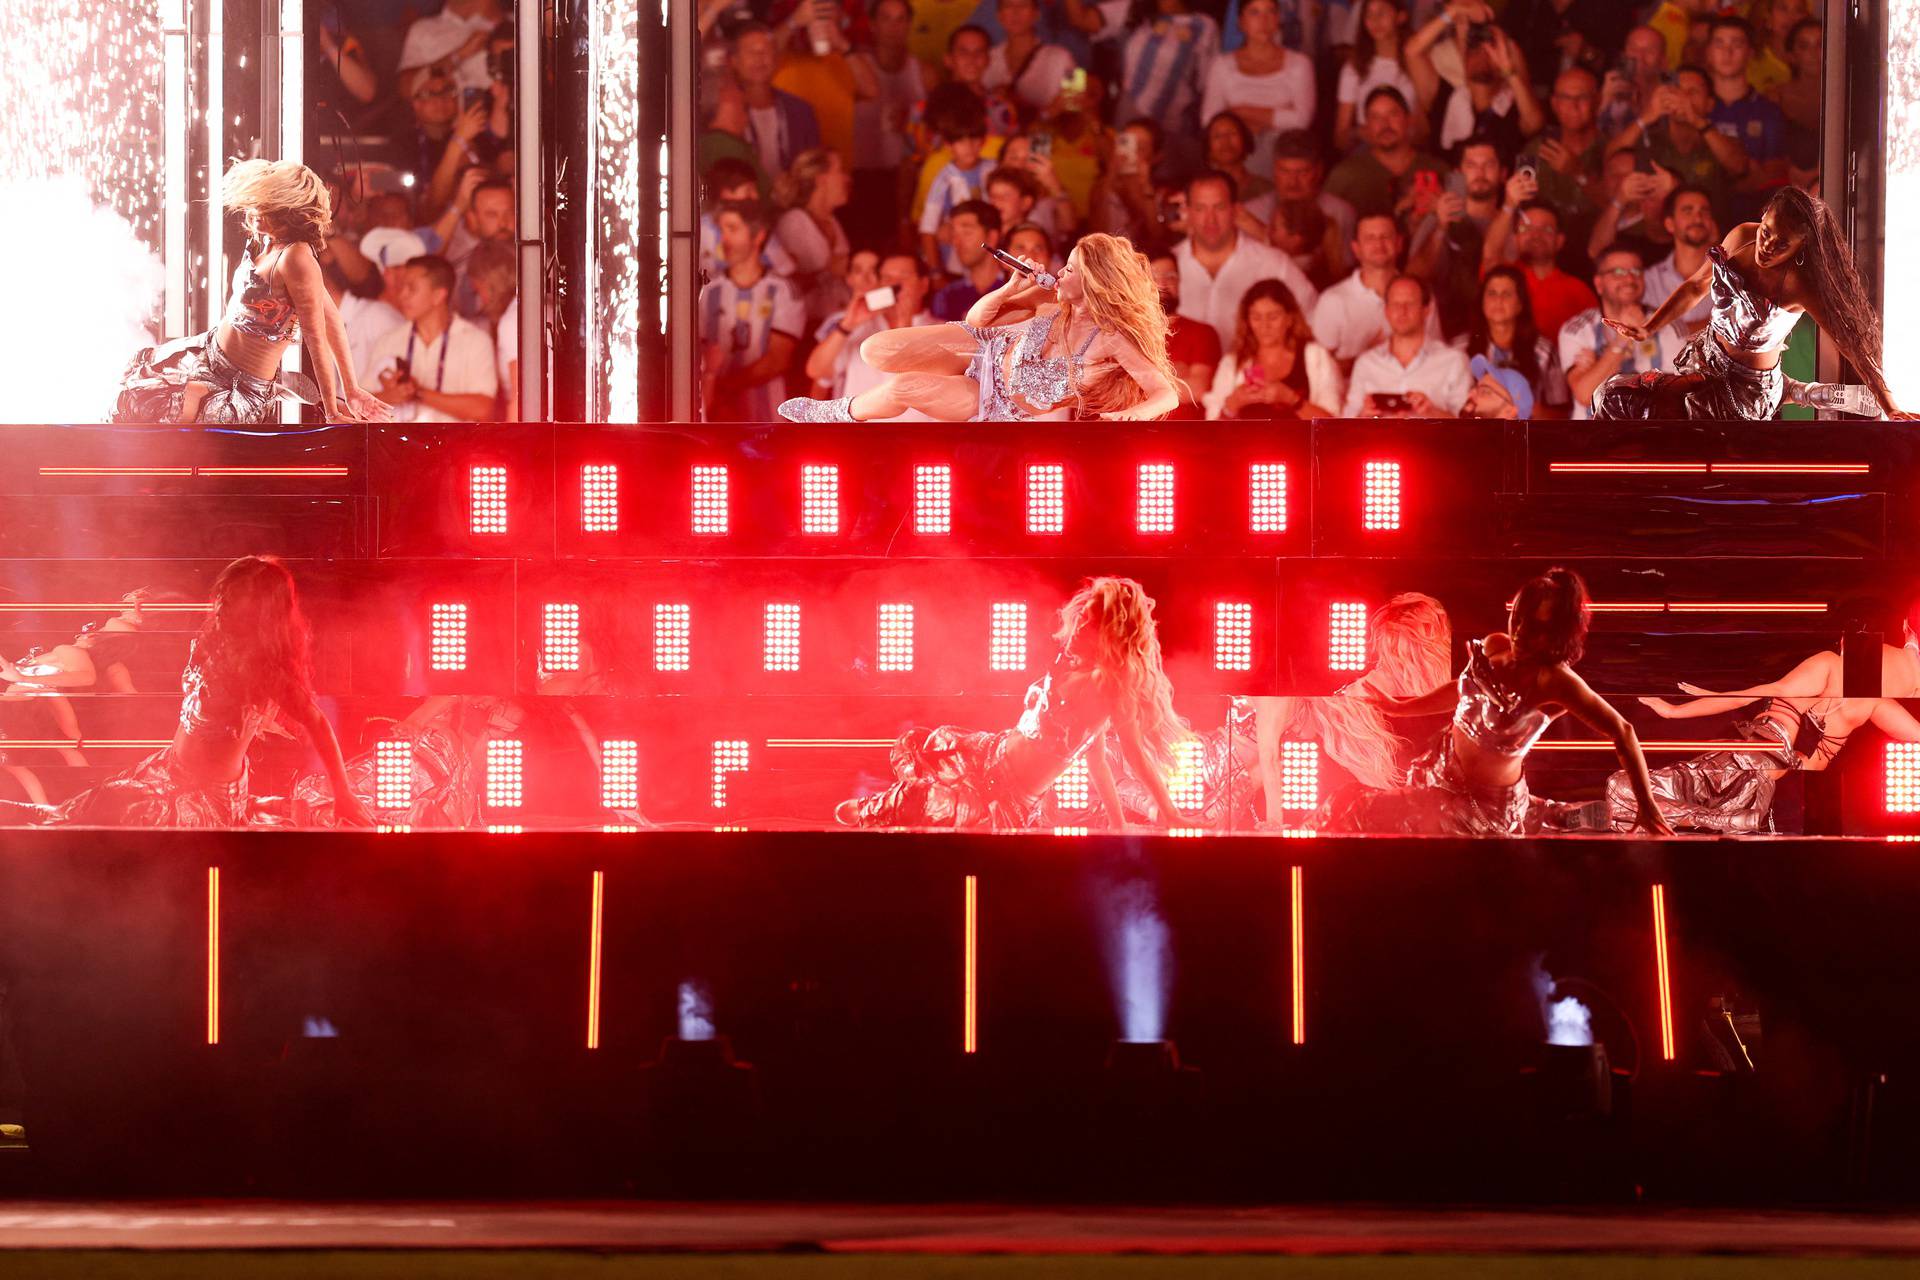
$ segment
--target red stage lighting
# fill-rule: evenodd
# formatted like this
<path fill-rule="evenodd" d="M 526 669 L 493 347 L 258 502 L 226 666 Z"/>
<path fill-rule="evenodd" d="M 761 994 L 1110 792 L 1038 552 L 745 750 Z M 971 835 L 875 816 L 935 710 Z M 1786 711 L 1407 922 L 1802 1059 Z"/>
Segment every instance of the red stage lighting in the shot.
<path fill-rule="evenodd" d="M 916 534 L 924 536 L 951 534 L 951 467 L 945 464 L 917 465 L 914 469 L 914 525 Z"/>
<path fill-rule="evenodd" d="M 1284 810 L 1311 811 L 1319 806 L 1318 774 L 1319 750 L 1316 742 L 1283 740 L 1280 745 L 1280 781 L 1281 803 Z"/>
<path fill-rule="evenodd" d="M 878 637 L 876 666 L 880 672 L 911 672 L 914 666 L 914 607 L 907 603 L 881 603 L 878 609 Z"/>
<path fill-rule="evenodd" d="M 1885 788 L 1884 803 L 1885 811 L 1891 814 L 1906 814 L 1920 812 L 1920 743 L 1889 742 L 1885 750 Z"/>
<path fill-rule="evenodd" d="M 830 535 L 839 532 L 839 471 L 836 465 L 807 465 L 802 467 L 802 527 L 805 534 Z"/>
<path fill-rule="evenodd" d="M 996 602 L 991 605 L 990 668 L 994 671 L 1024 671 L 1027 667 L 1027 605 L 1022 602 Z"/>
<path fill-rule="evenodd" d="M 583 507 L 582 512 L 582 529 L 588 533 L 606 533 L 617 532 L 619 523 L 619 467 L 609 464 L 588 464 L 583 467 L 582 478 Z"/>
<path fill-rule="evenodd" d="M 657 671 L 686 671 L 690 669 L 690 606 L 683 603 L 656 603 L 654 607 L 654 666 Z"/>
<path fill-rule="evenodd" d="M 609 810 L 637 809 L 639 805 L 639 757 L 637 740 L 604 740 L 601 744 L 601 805 Z"/>
<path fill-rule="evenodd" d="M 977 1052 L 978 1004 L 978 876 L 973 874 L 964 876 L 963 962 L 963 1053 L 970 1054 Z"/>
<path fill-rule="evenodd" d="M 382 809 L 405 810 L 411 806 L 413 798 L 412 744 L 402 738 L 377 741 L 375 751 L 375 798 L 377 807 Z"/>
<path fill-rule="evenodd" d="M 1201 810 L 1205 804 L 1205 746 L 1199 739 L 1188 739 L 1174 744 L 1174 766 L 1167 780 L 1168 790 L 1178 809 L 1189 813 Z M 1170 821 L 1176 816 L 1168 815 Z"/>
<path fill-rule="evenodd" d="M 524 754 L 523 743 L 516 739 L 495 739 L 487 742 L 486 761 L 486 803 L 490 809 L 520 808 L 523 803 L 524 790 L 523 783 Z"/>
<path fill-rule="evenodd" d="M 1333 602 L 1330 607 L 1329 654 L 1328 667 L 1334 671 L 1362 671 L 1366 665 L 1366 627 L 1368 608 L 1363 602 Z"/>
<path fill-rule="evenodd" d="M 1246 602 L 1219 601 L 1215 605 L 1214 628 L 1214 669 L 1222 671 L 1250 671 L 1252 665 L 1253 606 Z"/>
<path fill-rule="evenodd" d="M 467 665 L 468 607 L 463 603 L 433 603 L 430 610 L 430 669 L 434 671 L 464 671 Z"/>
<path fill-rule="evenodd" d="M 692 470 L 693 501 L 692 532 L 697 535 L 726 535 L 729 530 L 729 473 L 727 467 L 715 465 L 695 465 Z"/>
<path fill-rule="evenodd" d="M 1662 1060 L 1672 1062 L 1676 1057 L 1675 1033 L 1672 1011 L 1672 997 L 1666 905 L 1664 884 L 1652 885 L 1652 906 L 1655 942 L 1658 1006 Z"/>
<path fill-rule="evenodd" d="M 798 604 L 780 603 L 766 605 L 764 615 L 763 668 L 769 672 L 797 672 L 800 668 L 800 632 L 801 610 Z"/>
<path fill-rule="evenodd" d="M 1084 756 L 1074 760 L 1063 773 L 1058 776 L 1053 787 L 1055 799 L 1061 808 L 1075 812 L 1084 811 L 1090 807 L 1091 801 L 1089 767 Z"/>
<path fill-rule="evenodd" d="M 596 870 L 592 872 L 589 937 L 588 1007 L 587 1012 L 586 1045 L 587 1050 L 598 1050 L 600 1043 L 600 1015 L 603 942 L 604 870 Z"/>
<path fill-rule="evenodd" d="M 1144 534 L 1170 533 L 1174 531 L 1175 507 L 1174 487 L 1176 470 L 1172 464 L 1152 463 L 1138 467 L 1137 496 L 1137 531 Z"/>
<path fill-rule="evenodd" d="M 206 1043 L 211 1046 L 220 1044 L 220 1012 L 220 868 L 211 865 L 208 869 L 207 912 L 206 1019 Z"/>
<path fill-rule="evenodd" d="M 1401 465 L 1397 461 L 1366 461 L 1363 470 L 1363 529 L 1370 531 L 1395 531 L 1401 527 Z"/>
<path fill-rule="evenodd" d="M 727 779 L 729 774 L 746 772 L 749 767 L 748 744 L 746 740 L 716 740 L 712 742 L 711 761 L 711 805 L 715 810 L 729 807 Z"/>
<path fill-rule="evenodd" d="M 1251 471 L 1251 531 L 1255 533 L 1284 533 L 1288 526 L 1287 465 L 1278 463 L 1253 464 Z"/>
<path fill-rule="evenodd" d="M 507 468 L 503 466 L 482 465 L 470 467 L 470 531 L 476 535 L 504 535 L 508 529 L 507 493 L 508 489 Z"/>
<path fill-rule="evenodd" d="M 1056 464 L 1030 465 L 1027 470 L 1027 531 L 1031 534 L 1058 534 L 1064 532 L 1064 467 Z"/>
<path fill-rule="evenodd" d="M 540 667 L 547 671 L 576 671 L 580 669 L 580 605 L 571 603 L 548 603 L 544 606 L 541 657 Z"/>

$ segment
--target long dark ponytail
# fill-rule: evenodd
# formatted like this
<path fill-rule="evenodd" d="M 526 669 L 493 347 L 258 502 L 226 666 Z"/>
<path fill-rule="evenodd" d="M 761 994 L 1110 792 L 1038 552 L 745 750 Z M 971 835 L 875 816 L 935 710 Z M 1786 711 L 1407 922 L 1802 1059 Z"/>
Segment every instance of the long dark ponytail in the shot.
<path fill-rule="evenodd" d="M 1849 247 L 1837 217 L 1825 202 L 1794 186 L 1781 186 L 1765 207 L 1783 233 L 1801 232 L 1805 237 L 1804 252 L 1794 266 L 1820 303 L 1819 321 L 1880 400 L 1884 410 L 1893 408 L 1882 365 L 1882 331 L 1880 318 L 1869 305 Z"/>
<path fill-rule="evenodd" d="M 1579 573 L 1557 566 L 1522 585 L 1512 606 L 1514 641 L 1523 656 L 1551 662 L 1577 663 L 1583 655 L 1591 616 L 1589 592 Z"/>

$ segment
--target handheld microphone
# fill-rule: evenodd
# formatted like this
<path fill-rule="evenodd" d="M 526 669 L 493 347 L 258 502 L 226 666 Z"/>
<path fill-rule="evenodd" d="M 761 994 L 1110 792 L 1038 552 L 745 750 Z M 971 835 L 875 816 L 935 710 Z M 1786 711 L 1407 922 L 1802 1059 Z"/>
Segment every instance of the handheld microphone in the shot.
<path fill-rule="evenodd" d="M 1003 265 L 1016 272 L 1031 276 L 1041 286 L 1048 289 L 1057 288 L 1057 277 L 1044 270 L 1038 270 L 1007 253 L 991 245 L 982 244 L 982 247 Z"/>

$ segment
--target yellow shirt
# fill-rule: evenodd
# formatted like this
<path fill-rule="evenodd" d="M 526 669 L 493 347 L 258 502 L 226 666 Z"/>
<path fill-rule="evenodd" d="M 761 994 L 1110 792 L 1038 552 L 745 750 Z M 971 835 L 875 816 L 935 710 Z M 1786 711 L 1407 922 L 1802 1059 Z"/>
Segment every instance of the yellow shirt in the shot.
<path fill-rule="evenodd" d="M 942 81 L 946 79 L 945 57 L 948 41 L 953 32 L 966 23 L 979 7 L 979 0 L 912 0 L 913 19 L 909 37 L 909 50 L 920 60 L 931 75 Z"/>
<path fill-rule="evenodd" d="M 1677 70 L 1682 60 L 1691 25 L 1691 15 L 1672 0 L 1665 0 L 1647 21 L 1646 25 L 1658 32 L 1666 40 L 1668 71 Z"/>
<path fill-rule="evenodd" d="M 803 100 L 813 108 L 821 132 L 822 145 L 839 153 L 850 170 L 854 166 L 853 127 L 855 95 L 851 70 L 838 52 L 821 58 L 810 51 L 796 53 L 790 50 L 782 56 L 780 68 L 773 79 L 774 86 Z"/>
<path fill-rule="evenodd" d="M 1757 92 L 1770 97 L 1774 89 L 1792 79 L 1792 69 L 1769 48 L 1762 48 L 1750 61 L 1747 74 L 1749 82 Z"/>

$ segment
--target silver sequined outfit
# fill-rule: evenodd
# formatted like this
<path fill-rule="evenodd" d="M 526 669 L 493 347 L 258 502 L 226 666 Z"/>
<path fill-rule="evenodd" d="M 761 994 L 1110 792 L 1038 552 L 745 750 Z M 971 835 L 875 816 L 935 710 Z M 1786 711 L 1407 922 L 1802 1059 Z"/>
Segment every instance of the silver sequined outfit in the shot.
<path fill-rule="evenodd" d="M 983 327 L 961 324 L 980 344 L 969 365 L 969 374 L 979 387 L 978 410 L 973 421 L 1024 421 L 1036 417 L 1021 404 L 1059 406 L 1076 392 L 1086 353 L 1099 335 L 1097 329 L 1077 351 L 1064 358 L 1046 358 L 1042 356 L 1058 311 L 1035 318 L 1017 338 L 1012 326 Z M 1015 350 L 1010 373 L 1006 356 L 1009 349 Z"/>

